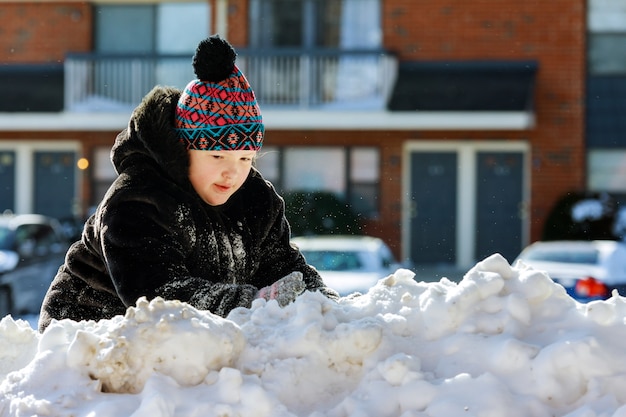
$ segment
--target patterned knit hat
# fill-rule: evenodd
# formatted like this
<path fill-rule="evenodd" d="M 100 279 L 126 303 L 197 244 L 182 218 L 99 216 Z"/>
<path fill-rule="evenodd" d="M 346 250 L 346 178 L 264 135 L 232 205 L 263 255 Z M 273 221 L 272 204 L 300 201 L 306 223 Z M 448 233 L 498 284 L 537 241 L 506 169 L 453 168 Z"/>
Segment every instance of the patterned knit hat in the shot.
<path fill-rule="evenodd" d="M 177 136 L 188 150 L 257 150 L 261 149 L 264 133 L 264 126 L 255 95 L 243 73 L 235 65 L 236 52 L 228 42 L 215 35 L 200 42 L 193 57 L 193 68 L 198 79 L 191 81 L 186 87 L 177 104 L 175 124 Z"/>

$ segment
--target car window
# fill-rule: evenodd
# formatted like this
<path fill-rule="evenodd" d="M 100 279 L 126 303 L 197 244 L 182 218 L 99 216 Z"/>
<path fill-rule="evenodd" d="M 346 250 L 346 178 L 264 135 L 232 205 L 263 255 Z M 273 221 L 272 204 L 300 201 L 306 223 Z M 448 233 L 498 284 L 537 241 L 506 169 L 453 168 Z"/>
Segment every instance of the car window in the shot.
<path fill-rule="evenodd" d="M 301 251 L 308 263 L 320 270 L 343 271 L 357 270 L 362 268 L 362 264 L 359 258 L 359 254 L 357 252 L 339 251 L 319 251 L 306 250 Z"/>
<path fill-rule="evenodd" d="M 21 225 L 19 226 L 18 226 L 15 232 L 15 238 L 16 244 L 17 246 L 21 246 L 25 244 L 27 242 L 32 239 L 32 225 Z"/>
<path fill-rule="evenodd" d="M 525 259 L 535 261 L 543 261 L 567 263 L 596 264 L 598 263 L 599 255 L 599 251 L 592 249 L 587 250 L 545 250 L 547 251 L 537 250 L 531 251 L 522 257 Z"/>
<path fill-rule="evenodd" d="M 12 250 L 14 241 L 12 233 L 10 229 L 6 227 L 2 226 L 0 226 L 0 250 Z"/>
<path fill-rule="evenodd" d="M 387 246 L 383 246 L 381 249 L 381 255 L 382 267 L 385 268 L 389 268 L 396 263 L 395 259 L 391 251 Z"/>
<path fill-rule="evenodd" d="M 56 250 L 55 246 L 59 244 L 60 242 L 59 236 L 51 226 L 46 224 L 37 224 L 33 229 L 33 237 L 35 241 L 35 250 L 38 255 L 45 255 Z"/>
<path fill-rule="evenodd" d="M 24 256 L 43 256 L 51 252 L 56 250 L 55 246 L 60 244 L 59 236 L 51 226 L 46 224 L 25 224 L 19 226 L 16 230 L 16 241 L 18 249 Z"/>

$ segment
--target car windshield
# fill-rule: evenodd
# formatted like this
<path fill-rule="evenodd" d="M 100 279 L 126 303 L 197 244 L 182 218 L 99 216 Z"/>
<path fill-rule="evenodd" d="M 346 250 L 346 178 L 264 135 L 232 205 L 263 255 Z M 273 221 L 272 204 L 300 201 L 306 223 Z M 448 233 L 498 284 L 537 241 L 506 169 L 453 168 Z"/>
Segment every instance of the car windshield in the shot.
<path fill-rule="evenodd" d="M 359 258 L 359 254 L 356 252 L 340 251 L 327 251 L 305 250 L 301 251 L 308 263 L 320 270 L 335 271 L 343 271 L 358 270 L 362 268 L 362 264 Z"/>
<path fill-rule="evenodd" d="M 542 249 L 532 250 L 522 257 L 525 259 L 535 261 L 562 262 L 560 263 L 592 264 L 598 264 L 599 252 L 594 249 L 590 248 L 582 250 L 581 249 L 571 250 L 564 249 L 540 250 Z"/>
<path fill-rule="evenodd" d="M 0 226 L 0 250 L 7 250 L 11 249 L 12 245 L 12 235 L 11 230 L 4 226 Z"/>

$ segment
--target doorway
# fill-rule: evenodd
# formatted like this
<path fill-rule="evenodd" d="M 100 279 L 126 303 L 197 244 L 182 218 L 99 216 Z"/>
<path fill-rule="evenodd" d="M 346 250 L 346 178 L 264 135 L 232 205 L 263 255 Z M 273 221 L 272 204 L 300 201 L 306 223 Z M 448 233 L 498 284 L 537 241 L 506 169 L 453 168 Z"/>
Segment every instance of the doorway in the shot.
<path fill-rule="evenodd" d="M 0 213 L 7 211 L 15 212 L 15 180 L 16 176 L 15 161 L 16 157 L 14 151 L 8 150 L 0 150 Z"/>
<path fill-rule="evenodd" d="M 73 218 L 73 210 L 76 196 L 75 163 L 76 157 L 74 151 L 36 151 L 34 154 L 35 161 L 34 166 L 35 173 L 34 178 L 34 212 L 60 219 Z"/>
<path fill-rule="evenodd" d="M 456 142 L 415 141 L 405 144 L 403 190 L 403 254 L 417 265 L 428 265 L 464 269 L 495 253 L 500 253 L 511 263 L 528 241 L 528 222 L 525 209 L 529 197 L 527 159 L 529 145 L 525 142 Z"/>

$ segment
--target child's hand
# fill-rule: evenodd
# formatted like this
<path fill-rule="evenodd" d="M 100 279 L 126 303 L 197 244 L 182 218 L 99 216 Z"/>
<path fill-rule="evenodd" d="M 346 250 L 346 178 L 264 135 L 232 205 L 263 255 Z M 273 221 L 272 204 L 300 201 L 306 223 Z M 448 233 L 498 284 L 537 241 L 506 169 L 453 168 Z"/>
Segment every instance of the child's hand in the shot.
<path fill-rule="evenodd" d="M 281 307 L 285 306 L 296 299 L 306 288 L 306 286 L 303 280 L 303 275 L 300 271 L 295 271 L 280 279 L 271 285 L 260 289 L 255 298 L 263 298 L 269 301 L 270 300 L 275 299 Z"/>

